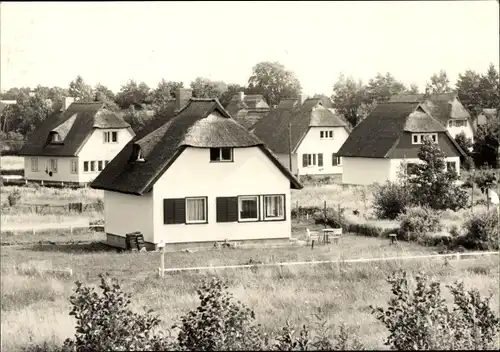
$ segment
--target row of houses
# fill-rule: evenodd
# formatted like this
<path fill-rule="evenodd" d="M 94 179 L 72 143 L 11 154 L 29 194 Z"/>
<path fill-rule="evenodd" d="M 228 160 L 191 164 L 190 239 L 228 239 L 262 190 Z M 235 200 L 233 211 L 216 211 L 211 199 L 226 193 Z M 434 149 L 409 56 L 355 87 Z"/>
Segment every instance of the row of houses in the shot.
<path fill-rule="evenodd" d="M 86 184 L 104 191 L 105 230 L 109 245 L 126 248 L 126 234 L 138 231 L 143 234 L 147 245 L 152 248 L 162 242 L 172 246 L 195 242 L 210 242 L 227 240 L 266 241 L 289 240 L 291 232 L 291 189 L 301 189 L 300 176 L 315 174 L 342 174 L 343 183 L 366 184 L 394 179 L 402 161 L 414 162 L 424 136 L 429 136 L 447 155 L 447 166 L 459 170 L 462 151 L 453 138 L 452 133 L 458 133 L 460 127 L 473 138 L 470 117 L 456 97 L 432 101 L 413 96 L 399 96 L 384 104 L 379 104 L 369 116 L 353 129 L 337 112 L 319 99 L 302 96 L 282 101 L 278 107 L 271 109 L 265 106 L 262 97 L 237 95 L 225 110 L 216 99 L 193 99 L 190 89 L 180 88 L 169 108 L 136 134 L 122 118 L 104 108 L 101 103 L 66 102 L 61 112 L 47 119 L 26 143 L 21 152 L 25 159 L 25 177 L 29 180 Z"/>

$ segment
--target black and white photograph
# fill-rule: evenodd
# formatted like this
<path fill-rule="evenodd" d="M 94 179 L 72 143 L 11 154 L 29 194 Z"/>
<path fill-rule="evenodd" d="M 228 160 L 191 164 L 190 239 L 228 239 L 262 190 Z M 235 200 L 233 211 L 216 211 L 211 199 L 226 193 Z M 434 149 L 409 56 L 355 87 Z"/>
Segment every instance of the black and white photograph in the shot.
<path fill-rule="evenodd" d="M 500 350 L 500 0 L 394 1 L 4 1 L 0 3 L 0 230 L 1 295 L 0 299 L 1 351 L 41 352 L 166 351 Z"/>

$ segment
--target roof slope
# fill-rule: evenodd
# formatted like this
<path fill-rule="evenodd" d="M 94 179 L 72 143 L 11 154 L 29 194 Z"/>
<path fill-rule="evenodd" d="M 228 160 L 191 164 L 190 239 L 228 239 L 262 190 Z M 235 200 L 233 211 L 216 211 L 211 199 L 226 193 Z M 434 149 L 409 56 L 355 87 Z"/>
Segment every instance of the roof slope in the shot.
<path fill-rule="evenodd" d="M 35 132 L 26 142 L 19 153 L 21 155 L 67 156 L 75 156 L 92 133 L 94 129 L 106 129 L 110 128 L 117 129 L 127 129 L 133 134 L 129 124 L 115 114 L 103 108 L 103 103 L 99 102 L 86 103 L 76 102 L 70 105 L 67 110 L 61 113 L 57 113 L 50 116 L 39 126 Z M 47 144 L 50 132 L 58 133 L 60 137 L 60 142 L 56 144 Z"/>
<path fill-rule="evenodd" d="M 285 175 L 290 180 L 292 187 L 299 189 L 303 187 L 299 182 L 278 160 L 264 145 L 262 141 L 235 121 L 220 104 L 217 99 L 196 99 L 192 98 L 187 105 L 172 118 L 162 126 L 141 139 L 129 142 L 96 178 L 90 186 L 94 188 L 138 195 L 150 192 L 154 184 L 182 152 L 187 147 L 211 148 L 224 147 L 249 147 L 258 146 Z M 145 162 L 134 161 L 134 153 L 139 150 Z"/>
<path fill-rule="evenodd" d="M 279 107 L 273 110 L 259 121 L 253 127 L 253 131 L 273 152 L 278 154 L 289 153 L 289 127 L 291 123 L 291 142 L 292 151 L 294 151 L 310 127 L 343 127 L 348 129 L 346 123 L 337 115 L 332 111 L 322 106 L 319 98 L 310 98 L 305 101 L 301 107 L 287 108 Z"/>
<path fill-rule="evenodd" d="M 446 132 L 446 128 L 424 110 L 418 102 L 403 103 L 392 103 L 378 104 L 372 112 L 361 122 L 355 127 L 347 139 L 337 153 L 339 156 L 352 157 L 385 158 L 388 153 L 397 141 L 402 132 Z"/>

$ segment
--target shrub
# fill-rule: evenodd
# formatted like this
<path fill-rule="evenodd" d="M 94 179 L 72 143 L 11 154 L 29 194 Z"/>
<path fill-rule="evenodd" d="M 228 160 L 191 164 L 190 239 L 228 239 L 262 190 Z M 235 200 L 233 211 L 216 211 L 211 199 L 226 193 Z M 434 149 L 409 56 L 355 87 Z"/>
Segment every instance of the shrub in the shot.
<path fill-rule="evenodd" d="M 400 230 L 406 240 L 414 240 L 422 237 L 424 234 L 439 231 L 442 229 L 442 225 L 440 221 L 440 214 L 434 210 L 427 207 L 414 207 L 406 209 L 406 212 L 397 217 L 400 224 Z"/>
<path fill-rule="evenodd" d="M 10 207 L 14 206 L 20 201 L 21 197 L 20 191 L 18 189 L 14 189 L 14 191 L 10 194 L 8 196 L 8 202 Z"/>
<path fill-rule="evenodd" d="M 498 240 L 500 226 L 496 210 L 491 210 L 472 214 L 464 224 L 464 230 L 465 234 L 457 238 L 457 243 L 467 248 L 471 249 L 488 250 L 486 249 L 495 250 L 499 249 Z"/>
<path fill-rule="evenodd" d="M 474 181 L 484 195 L 486 191 L 489 187 L 490 188 L 496 184 L 497 180 L 497 175 L 494 169 L 489 168 L 485 168 L 477 171 L 475 173 Z"/>
<path fill-rule="evenodd" d="M 74 316 L 77 322 L 75 338 L 65 340 L 64 348 L 80 351 L 103 351 L 110 350 L 114 351 L 141 350 L 157 350 L 168 349 L 169 341 L 160 335 L 154 335 L 153 331 L 159 326 L 160 320 L 149 311 L 144 314 L 133 313 L 129 308 L 131 295 L 123 292 L 116 279 L 111 280 L 105 275 L 100 275 L 101 281 L 100 288 L 103 292 L 99 295 L 93 288 L 83 286 L 81 282 L 76 282 L 75 294 L 70 297 L 72 308 L 70 315 Z"/>
<path fill-rule="evenodd" d="M 349 224 L 346 229 L 347 232 L 354 233 L 370 237 L 387 237 L 391 233 L 397 233 L 399 229 L 383 228 L 379 227 L 368 224 Z"/>
<path fill-rule="evenodd" d="M 411 290 L 405 271 L 391 275 L 388 280 L 392 287 L 392 296 L 389 301 L 387 309 L 371 307 L 373 315 L 387 327 L 389 334 L 385 344 L 396 350 L 447 349 L 464 349 L 491 348 L 498 331 L 499 321 L 489 305 L 490 297 L 482 298 L 477 290 L 466 291 L 462 282 L 448 286 L 454 298 L 454 308 L 450 311 L 441 295 L 440 284 L 438 280 L 429 280 L 426 276 L 420 275 L 416 277 L 416 287 Z"/>
<path fill-rule="evenodd" d="M 262 349 L 267 344 L 266 337 L 261 335 L 258 330 L 259 326 L 252 325 L 255 316 L 253 311 L 246 307 L 240 302 L 234 302 L 232 295 L 227 291 L 228 287 L 217 278 L 204 282 L 202 286 L 198 291 L 201 306 L 189 312 L 181 318 L 182 324 L 173 326 L 180 329 L 177 340 L 180 348 L 187 350 L 209 350 L 213 351 L 220 350 L 247 350 Z"/>
<path fill-rule="evenodd" d="M 373 205 L 376 216 L 381 219 L 394 219 L 408 207 L 410 203 L 410 194 L 407 187 L 397 183 L 388 181 L 382 185 L 376 185 L 374 193 L 374 198 Z"/>
<path fill-rule="evenodd" d="M 335 228 L 341 228 L 339 227 L 345 228 L 348 226 L 348 222 L 345 217 L 342 208 L 340 213 L 332 208 L 326 208 L 326 219 L 324 210 L 319 210 L 314 213 L 313 218 L 316 224 L 325 224 L 328 226 Z"/>

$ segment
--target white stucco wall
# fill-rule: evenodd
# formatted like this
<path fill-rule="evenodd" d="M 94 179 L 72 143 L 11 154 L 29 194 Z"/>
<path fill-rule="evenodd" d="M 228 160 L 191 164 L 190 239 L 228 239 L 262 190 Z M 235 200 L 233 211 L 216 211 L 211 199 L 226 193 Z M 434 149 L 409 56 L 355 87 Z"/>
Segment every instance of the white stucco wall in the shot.
<path fill-rule="evenodd" d="M 286 177 L 259 148 L 255 147 L 234 149 L 234 162 L 210 162 L 209 149 L 195 148 L 187 148 L 161 177 L 153 187 L 154 209 L 154 240 L 156 244 L 162 240 L 168 243 L 196 242 L 211 241 L 264 239 L 269 238 L 290 238 L 291 231 L 290 211 L 291 207 L 290 192 L 290 181 Z M 216 197 L 226 197 L 244 195 L 263 195 L 267 194 L 285 194 L 285 209 L 286 221 L 272 221 L 221 223 L 216 223 Z M 182 198 L 195 196 L 208 196 L 208 224 L 175 224 L 163 225 L 163 198 Z"/>
<path fill-rule="evenodd" d="M 104 210 L 105 232 L 111 234 L 125 237 L 127 233 L 138 231 L 142 233 L 146 242 L 153 242 L 153 198 L 151 194 L 139 196 L 124 194 L 116 192 L 104 191 Z"/>
<path fill-rule="evenodd" d="M 398 180 L 398 174 L 401 169 L 401 165 L 403 161 L 407 163 L 420 163 L 424 162 L 417 158 L 409 158 L 405 159 L 390 159 L 390 163 L 391 167 L 390 176 L 389 180 L 394 181 Z M 459 176 L 460 174 L 460 157 L 446 157 L 445 160 L 447 162 L 455 162 L 456 167 L 455 170 Z"/>
<path fill-rule="evenodd" d="M 297 148 L 297 162 L 299 173 L 299 175 L 314 175 L 337 174 L 341 174 L 343 169 L 342 164 L 335 166 L 332 165 L 332 154 L 338 151 L 348 137 L 348 133 L 344 127 L 310 127 L 306 135 Z M 316 158 L 316 166 L 303 167 L 302 160 L 302 154 L 318 154 L 323 153 L 323 166 L 318 168 Z M 333 130 L 333 139 L 320 139 L 320 131 L 328 131 Z"/>
<path fill-rule="evenodd" d="M 348 157 L 343 157 L 343 164 L 342 183 L 346 184 L 361 185 L 369 185 L 376 182 L 383 183 L 391 177 L 391 160 L 382 158 L 370 158 Z"/>
<path fill-rule="evenodd" d="M 24 167 L 25 177 L 27 180 L 61 182 L 78 182 L 78 173 L 71 173 L 71 160 L 77 160 L 77 157 L 32 157 L 26 156 L 24 159 Z M 57 159 L 57 172 L 53 172 L 51 177 L 45 170 L 51 171 L 51 159 Z M 38 171 L 32 171 L 32 159 L 38 160 Z"/>
<path fill-rule="evenodd" d="M 456 127 L 449 127 L 449 124 L 446 126 L 448 131 L 453 138 L 454 138 L 463 131 L 468 139 L 469 137 L 473 143 L 474 141 L 474 136 L 471 124 L 468 120 L 467 125 L 468 126 Z"/>
<path fill-rule="evenodd" d="M 78 154 L 79 162 L 78 166 L 79 178 L 79 182 L 90 182 L 101 172 L 97 170 L 97 161 L 104 161 L 106 160 L 111 161 L 134 136 L 126 129 L 96 129 L 89 138 Z M 104 143 L 104 133 L 109 131 L 118 131 L 118 141 L 115 143 Z M 84 161 L 96 161 L 96 168 L 94 172 L 84 172 Z"/>

